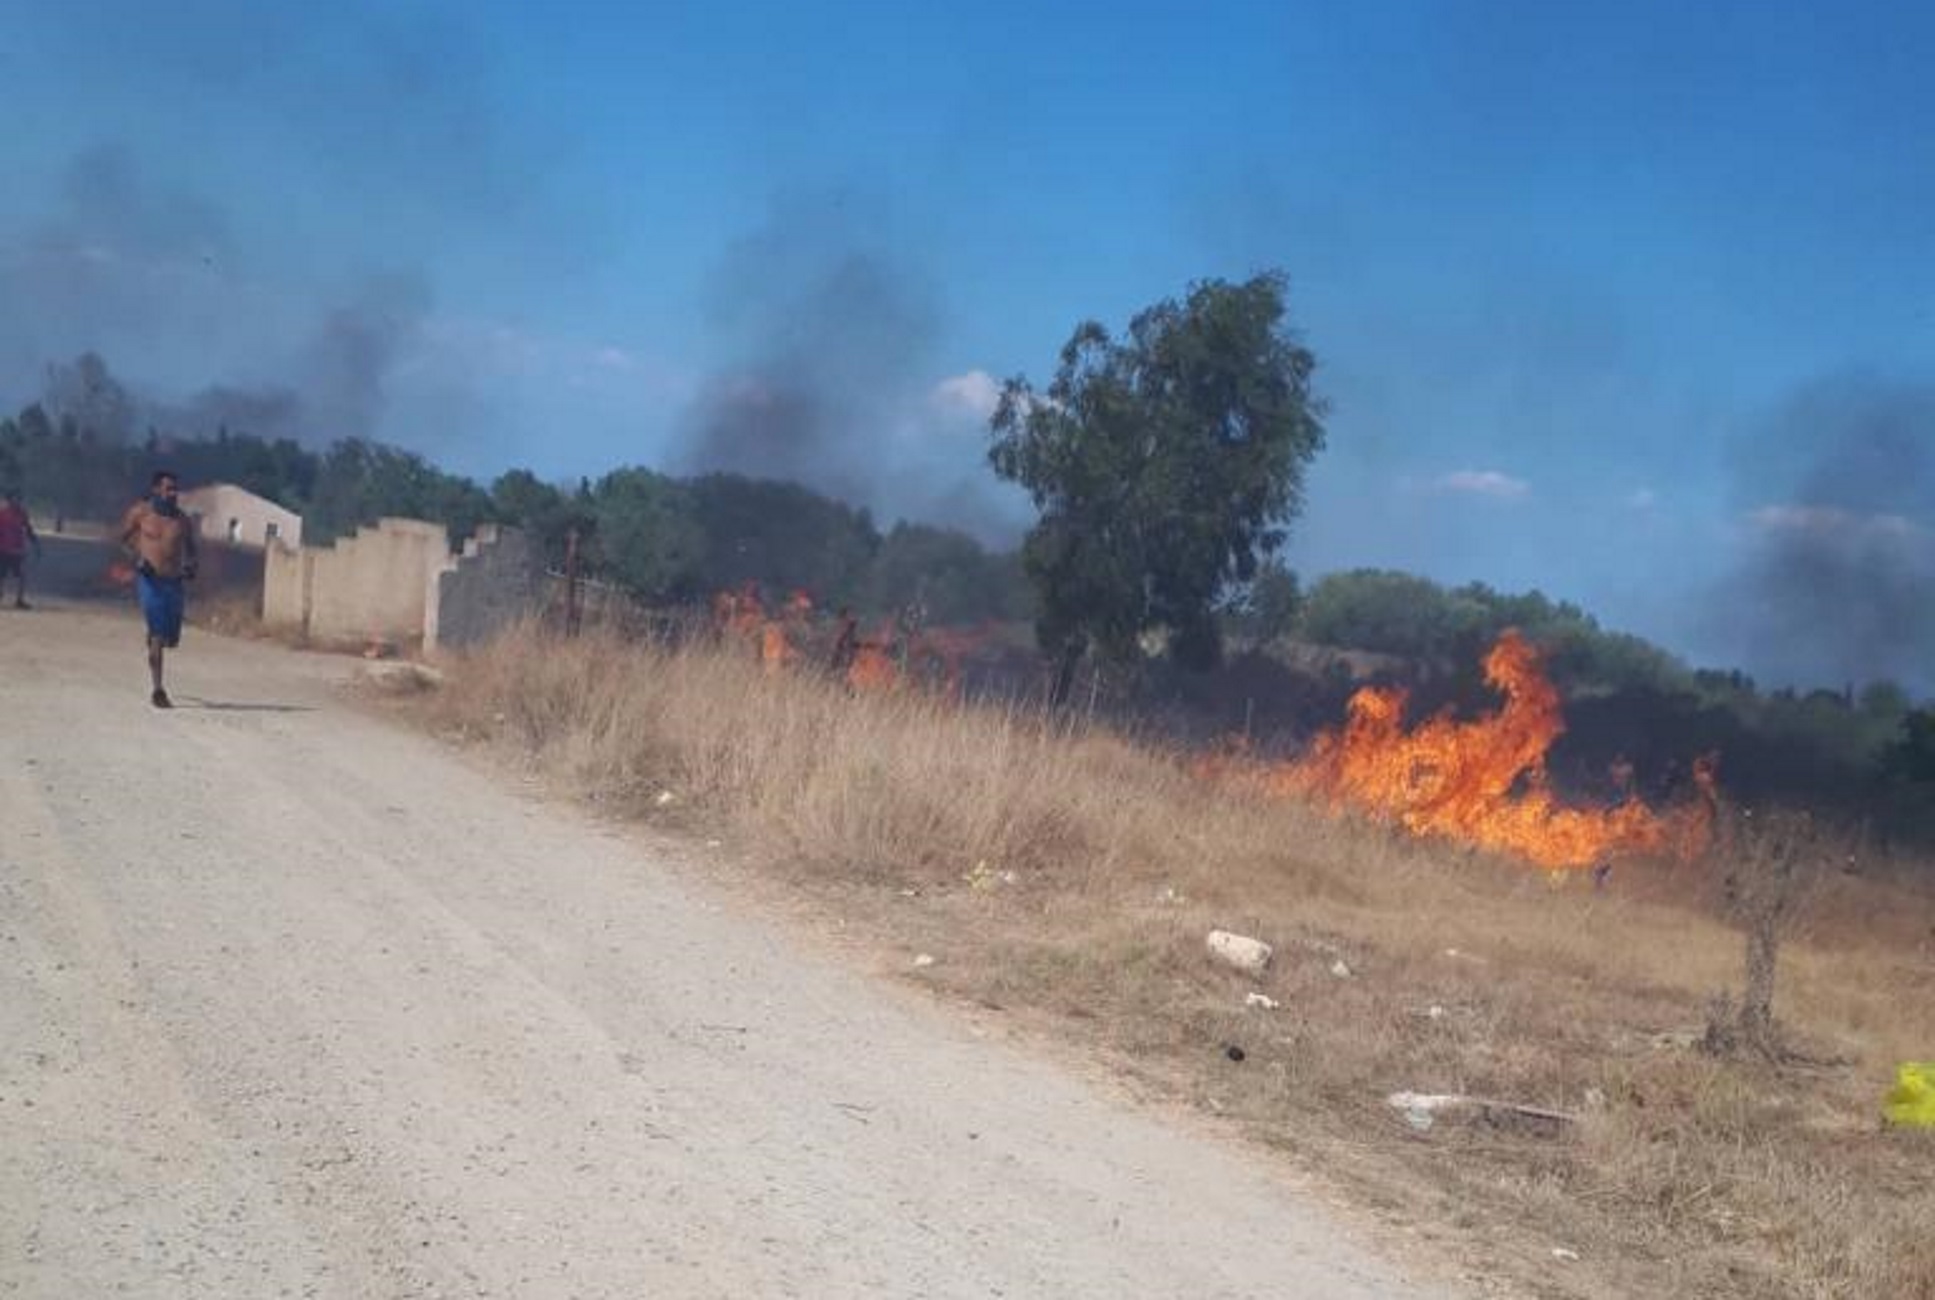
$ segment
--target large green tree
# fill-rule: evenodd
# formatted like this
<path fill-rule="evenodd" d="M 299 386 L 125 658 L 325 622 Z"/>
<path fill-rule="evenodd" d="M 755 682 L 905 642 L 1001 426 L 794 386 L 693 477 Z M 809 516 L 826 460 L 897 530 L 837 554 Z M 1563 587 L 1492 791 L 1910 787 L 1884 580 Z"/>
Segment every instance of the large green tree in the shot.
<path fill-rule="evenodd" d="M 1055 697 L 1064 697 L 1080 656 L 1091 646 L 1114 658 L 1128 658 L 1158 632 L 1179 662 L 1196 668 L 1214 663 L 1220 652 L 1217 603 L 1232 587 L 1252 581 L 1261 562 L 1276 553 L 1301 505 L 1305 467 L 1324 444 L 1323 405 L 1311 389 L 1315 358 L 1286 328 L 1286 278 L 1272 271 L 1238 284 L 1215 279 L 1193 285 L 1181 302 L 1165 300 L 1139 313 L 1119 340 L 1093 320 L 1079 325 L 1063 349 L 1053 383 L 1039 393 L 1023 377 L 1007 381 L 991 421 L 990 461 L 999 475 L 1027 489 L 1040 514 L 1023 547 L 1024 565 L 1039 594 L 1038 633 L 1043 649 L 1059 659 Z"/>

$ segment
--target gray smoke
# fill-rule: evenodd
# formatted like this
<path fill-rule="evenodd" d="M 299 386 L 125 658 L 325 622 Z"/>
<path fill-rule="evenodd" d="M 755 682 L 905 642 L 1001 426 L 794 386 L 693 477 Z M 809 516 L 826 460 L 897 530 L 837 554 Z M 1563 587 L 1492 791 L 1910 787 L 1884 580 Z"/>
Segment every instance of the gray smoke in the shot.
<path fill-rule="evenodd" d="M 368 437 L 374 432 L 386 404 L 386 389 L 402 352 L 418 331 L 429 308 L 429 289 L 419 278 L 390 276 L 370 281 L 353 301 L 327 311 L 304 355 L 298 385 L 304 411 L 303 424 L 311 437 L 329 440 L 347 436 Z"/>
<path fill-rule="evenodd" d="M 216 385 L 204 389 L 183 402 L 156 404 L 152 421 L 154 427 L 191 436 L 206 436 L 223 431 L 252 434 L 267 439 L 288 438 L 302 440 L 305 436 L 304 409 L 300 395 L 291 389 L 274 387 L 246 388 Z"/>
<path fill-rule="evenodd" d="M 191 195 L 147 183 L 127 149 L 109 143 L 84 150 L 72 159 L 45 216 L 17 231 L 0 234 L 0 394 L 18 396 L 39 391 L 46 367 L 92 351 L 113 356 L 150 340 L 163 365 L 215 331 L 223 310 L 224 288 L 216 268 L 228 265 L 231 251 L 226 223 L 219 211 Z"/>
<path fill-rule="evenodd" d="M 688 471 L 724 470 L 799 482 L 856 503 L 869 505 L 877 498 L 889 423 L 918 387 L 933 352 L 937 314 L 923 286 L 850 216 L 846 199 L 780 200 L 764 227 L 730 245 L 708 288 L 708 315 L 727 357 L 725 368 L 703 388 L 688 422 L 682 459 Z"/>
<path fill-rule="evenodd" d="M 157 425 L 201 433 L 221 426 L 316 441 L 375 435 L 414 445 L 482 435 L 472 360 L 423 329 L 430 296 L 420 269 L 442 258 L 492 258 L 514 248 L 520 265 L 563 276 L 585 270 L 600 234 L 552 184 L 574 135 L 542 106 L 506 115 L 507 76 L 518 53 L 492 41 L 466 11 L 366 2 L 324 7 L 206 0 L 170 7 L 166 21 L 133 0 L 70 0 L 6 40 L 11 60 L 72 70 L 72 94 L 86 100 L 99 87 L 130 89 L 155 106 L 157 129 L 77 150 L 52 183 L 35 190 L 16 167 L 0 214 L 0 410 L 38 398 L 49 366 L 92 352 L 108 359 Z M 29 101 L 22 122 L 43 120 L 52 138 L 79 119 Z M 329 220 L 352 197 L 354 229 Z M 273 141 L 274 164 L 258 164 L 251 151 Z"/>
<path fill-rule="evenodd" d="M 56 420 L 67 415 L 99 436 L 119 441 L 152 427 L 190 436 L 222 429 L 318 442 L 376 433 L 392 376 L 429 309 L 429 291 L 421 278 L 407 275 L 372 276 L 306 328 L 255 297 L 235 263 L 224 215 L 210 203 L 150 182 L 125 147 L 102 144 L 73 158 L 56 207 L 0 263 L 0 396 L 8 409 L 39 399 Z M 182 397 L 167 395 L 164 383 L 135 384 L 110 373 L 109 361 L 131 356 L 149 374 L 204 373 L 224 366 L 224 341 L 252 331 L 260 336 L 286 327 L 305 339 L 274 378 L 222 382 Z"/>
<path fill-rule="evenodd" d="M 57 428 L 72 427 L 111 443 L 124 443 L 136 429 L 141 413 L 140 401 L 113 376 L 103 357 L 87 352 L 70 363 L 49 365 L 41 400 L 44 411 Z"/>
<path fill-rule="evenodd" d="M 292 364 L 292 378 L 254 386 L 215 384 L 182 401 L 148 403 L 147 422 L 168 432 L 204 437 L 223 429 L 271 438 L 290 438 L 317 445 L 351 437 L 368 439 L 376 436 L 387 405 L 392 377 L 428 312 L 429 292 L 418 278 L 394 275 L 372 278 L 349 303 L 326 310 Z"/>
<path fill-rule="evenodd" d="M 1812 385 L 1738 442 L 1736 470 L 1748 531 L 1746 560 L 1713 603 L 1713 631 L 1759 672 L 1776 682 L 1834 687 L 1890 678 L 1924 691 L 1935 687 L 1935 385 L 1852 377 Z"/>
<path fill-rule="evenodd" d="M 901 517 L 962 528 L 989 541 L 1013 540 L 1016 511 L 984 464 L 985 432 L 976 420 L 936 409 L 930 393 L 940 376 L 941 315 L 931 287 L 896 250 L 885 222 L 848 195 L 778 198 L 762 227 L 731 245 L 708 285 L 707 318 L 724 361 L 700 393 L 685 421 L 677 468 L 688 473 L 720 470 L 795 481 L 873 511 L 884 522 Z"/>

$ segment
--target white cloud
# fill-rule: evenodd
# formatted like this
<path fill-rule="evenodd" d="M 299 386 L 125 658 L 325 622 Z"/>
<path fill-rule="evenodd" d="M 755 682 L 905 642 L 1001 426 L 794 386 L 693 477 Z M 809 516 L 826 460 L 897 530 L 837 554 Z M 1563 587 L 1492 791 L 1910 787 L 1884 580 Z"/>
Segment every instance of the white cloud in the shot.
<path fill-rule="evenodd" d="M 1448 473 L 1433 482 L 1432 487 L 1439 492 L 1481 496 L 1501 500 L 1513 500 L 1525 497 L 1531 490 L 1528 482 L 1495 470 L 1462 469 Z"/>
<path fill-rule="evenodd" d="M 983 420 L 992 415 L 999 401 L 1001 386 L 990 374 L 980 369 L 974 369 L 962 374 L 944 379 L 935 385 L 930 394 L 931 400 L 941 407 L 969 412 Z"/>
<path fill-rule="evenodd" d="M 622 371 L 630 371 L 636 368 L 638 362 L 629 352 L 620 347 L 608 345 L 598 348 L 592 355 L 593 364 L 606 369 Z"/>
<path fill-rule="evenodd" d="M 1907 543 L 1924 537 L 1926 530 L 1906 517 L 1892 513 L 1868 514 L 1833 507 L 1787 504 L 1762 506 L 1749 514 L 1748 522 L 1762 533 L 1847 543 L 1876 541 Z"/>
<path fill-rule="evenodd" d="M 1659 502 L 1658 494 L 1652 488 L 1642 486 L 1632 491 L 1623 498 L 1623 504 L 1632 510 L 1643 511 L 1653 509 Z"/>

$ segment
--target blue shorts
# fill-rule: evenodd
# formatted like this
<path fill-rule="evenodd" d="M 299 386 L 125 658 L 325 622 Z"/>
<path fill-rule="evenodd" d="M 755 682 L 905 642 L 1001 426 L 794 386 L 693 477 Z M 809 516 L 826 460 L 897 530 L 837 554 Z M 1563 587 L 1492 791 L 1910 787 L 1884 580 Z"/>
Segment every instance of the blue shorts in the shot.
<path fill-rule="evenodd" d="M 173 648 L 179 644 L 185 608 L 185 584 L 181 578 L 166 578 L 137 573 L 136 590 L 150 638 L 157 640 L 165 647 Z"/>

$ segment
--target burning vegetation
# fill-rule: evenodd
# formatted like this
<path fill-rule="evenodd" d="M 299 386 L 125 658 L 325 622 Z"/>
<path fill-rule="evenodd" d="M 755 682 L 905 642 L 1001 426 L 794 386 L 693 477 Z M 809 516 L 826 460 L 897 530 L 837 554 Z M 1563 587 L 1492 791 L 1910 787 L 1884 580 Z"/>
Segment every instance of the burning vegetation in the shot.
<path fill-rule="evenodd" d="M 1506 631 L 1484 658 L 1485 681 L 1503 698 L 1500 708 L 1472 719 L 1444 713 L 1407 725 L 1408 694 L 1402 687 L 1366 687 L 1353 694 L 1343 726 L 1319 735 L 1303 757 L 1274 762 L 1253 757 L 1241 743 L 1194 763 L 1197 775 L 1273 796 L 1297 797 L 1337 813 L 1355 810 L 1400 826 L 1412 834 L 1504 854 L 1553 872 L 1603 868 L 1622 856 L 1661 855 L 1690 860 L 1707 849 L 1717 806 L 1712 755 L 1693 763 L 1694 795 L 1671 807 L 1653 808 L 1634 792 L 1630 766 L 1614 769 L 1622 798 L 1603 806 L 1562 801 L 1551 785 L 1547 755 L 1566 727 L 1559 691 L 1545 672 L 1538 649 L 1518 631 Z M 976 630 L 922 628 L 918 610 L 902 610 L 865 633 L 857 616 L 843 607 L 830 622 L 817 618 L 813 598 L 797 590 L 771 611 L 754 583 L 715 596 L 712 629 L 723 644 L 743 646 L 769 674 L 817 666 L 852 692 L 890 692 L 917 685 L 949 699 L 960 696 L 963 663 L 986 639 Z"/>
<path fill-rule="evenodd" d="M 1233 778 L 1275 794 L 1311 797 L 1335 811 L 1358 809 L 1414 833 L 1504 853 L 1553 871 L 1590 868 L 1620 856 L 1665 853 L 1691 859 L 1706 848 L 1714 813 L 1713 757 L 1702 758 L 1693 766 L 1699 796 L 1683 805 L 1663 811 L 1651 808 L 1631 792 L 1611 807 L 1567 806 L 1551 790 L 1545 758 L 1566 727 L 1558 691 L 1544 672 L 1537 649 L 1515 630 L 1498 639 L 1484 660 L 1485 681 L 1503 696 L 1502 708 L 1468 721 L 1441 714 L 1406 728 L 1407 693 L 1400 687 L 1365 687 L 1351 698 L 1343 727 L 1320 735 L 1304 757 L 1280 763 L 1253 763 L 1239 753 L 1202 764 L 1204 774 Z"/>
<path fill-rule="evenodd" d="M 794 590 L 774 613 L 768 611 L 757 583 L 749 582 L 737 589 L 718 593 L 713 600 L 713 631 L 724 642 L 752 647 L 767 673 L 817 663 L 853 691 L 894 691 L 912 682 L 952 698 L 960 694 L 963 660 L 986 639 L 975 629 L 924 629 L 917 608 L 883 619 L 871 635 L 862 632 L 859 618 L 843 607 L 835 616 L 828 645 L 826 625 L 815 621 L 815 603 L 807 592 Z"/>

